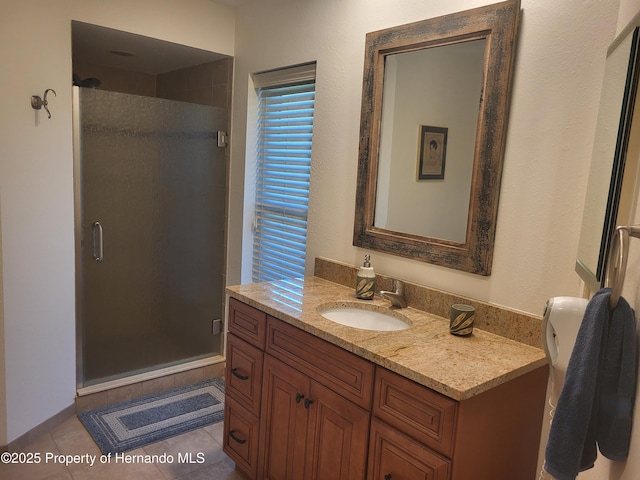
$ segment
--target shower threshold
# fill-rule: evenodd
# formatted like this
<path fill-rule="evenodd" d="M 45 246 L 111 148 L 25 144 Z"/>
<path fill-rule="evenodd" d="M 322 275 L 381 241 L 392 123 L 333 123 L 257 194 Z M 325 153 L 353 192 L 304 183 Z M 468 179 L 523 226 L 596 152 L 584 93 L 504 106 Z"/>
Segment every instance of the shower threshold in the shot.
<path fill-rule="evenodd" d="M 225 361 L 225 357 L 221 355 L 215 355 L 209 357 L 153 370 L 137 374 L 86 386 L 77 386 L 77 396 L 81 397 L 122 387 L 162 377 L 195 369 L 223 363 Z"/>

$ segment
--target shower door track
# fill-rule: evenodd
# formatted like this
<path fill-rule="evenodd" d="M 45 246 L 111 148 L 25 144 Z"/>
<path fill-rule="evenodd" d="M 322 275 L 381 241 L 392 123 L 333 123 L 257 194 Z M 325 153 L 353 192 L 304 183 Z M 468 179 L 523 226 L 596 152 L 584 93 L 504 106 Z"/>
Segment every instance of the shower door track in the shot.
<path fill-rule="evenodd" d="M 226 360 L 223 355 L 216 355 L 206 358 L 183 363 L 176 365 L 129 376 L 84 387 L 79 384 L 77 388 L 77 396 L 80 397 L 130 385 L 133 384 L 166 376 L 194 369 L 222 363 Z"/>

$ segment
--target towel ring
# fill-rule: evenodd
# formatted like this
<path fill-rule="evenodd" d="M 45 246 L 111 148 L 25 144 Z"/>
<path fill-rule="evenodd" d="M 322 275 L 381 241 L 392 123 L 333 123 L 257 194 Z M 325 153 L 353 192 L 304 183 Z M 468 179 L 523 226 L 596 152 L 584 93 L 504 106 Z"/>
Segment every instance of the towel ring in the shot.
<path fill-rule="evenodd" d="M 629 240 L 630 236 L 640 238 L 640 225 L 634 226 L 620 226 L 616 227 L 608 261 L 608 266 L 606 272 L 605 286 L 609 286 L 612 290 L 609 303 L 610 309 L 614 309 L 617 305 L 622 293 L 627 264 L 629 247 Z"/>
<path fill-rule="evenodd" d="M 609 304 L 610 310 L 616 307 L 622 292 L 626 270 L 629 235 L 628 229 L 621 227 L 617 227 L 614 233 L 614 240 L 612 243 L 607 267 L 605 285 L 612 289 Z"/>

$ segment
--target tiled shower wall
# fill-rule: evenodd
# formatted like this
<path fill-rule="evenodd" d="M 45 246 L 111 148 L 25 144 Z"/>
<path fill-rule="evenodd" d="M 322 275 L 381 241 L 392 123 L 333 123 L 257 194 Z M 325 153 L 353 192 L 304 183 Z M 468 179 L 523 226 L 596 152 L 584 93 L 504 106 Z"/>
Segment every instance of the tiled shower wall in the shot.
<path fill-rule="evenodd" d="M 219 107 L 228 108 L 230 104 L 231 87 L 232 59 L 224 59 L 213 62 L 203 64 L 158 75 L 156 82 L 156 97 Z"/>
<path fill-rule="evenodd" d="M 104 90 L 123 93 L 154 97 L 156 96 L 156 76 L 149 74 L 87 63 L 73 62 L 73 72 L 82 79 L 93 78 L 98 78 L 101 82 L 99 89 Z"/>
<path fill-rule="evenodd" d="M 74 62 L 73 67 L 74 71 L 81 79 L 92 78 L 98 78 L 101 82 L 99 88 L 103 90 L 169 99 L 226 108 L 230 107 L 233 58 L 225 58 L 220 60 L 156 75 L 85 63 Z"/>

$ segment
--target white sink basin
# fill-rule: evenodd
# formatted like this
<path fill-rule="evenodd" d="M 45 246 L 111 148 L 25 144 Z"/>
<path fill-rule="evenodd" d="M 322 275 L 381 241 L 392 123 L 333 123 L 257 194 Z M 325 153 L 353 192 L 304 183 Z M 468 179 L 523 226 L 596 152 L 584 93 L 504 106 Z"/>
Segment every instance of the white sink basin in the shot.
<path fill-rule="evenodd" d="M 349 305 L 333 307 L 321 306 L 318 310 L 321 315 L 325 318 L 339 324 L 359 329 L 379 331 L 394 331 L 407 329 L 410 325 L 410 321 L 400 314 L 394 313 L 385 313 L 381 307 L 354 303 Z"/>

